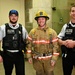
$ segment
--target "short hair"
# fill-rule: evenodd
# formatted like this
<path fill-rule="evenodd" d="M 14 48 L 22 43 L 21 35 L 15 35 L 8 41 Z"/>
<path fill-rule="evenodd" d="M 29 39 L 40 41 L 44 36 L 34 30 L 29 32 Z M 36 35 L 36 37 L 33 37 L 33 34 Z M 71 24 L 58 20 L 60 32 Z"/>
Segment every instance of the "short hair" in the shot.
<path fill-rule="evenodd" d="M 70 7 L 70 12 L 73 6 L 74 7 L 75 7 L 75 4 Z"/>

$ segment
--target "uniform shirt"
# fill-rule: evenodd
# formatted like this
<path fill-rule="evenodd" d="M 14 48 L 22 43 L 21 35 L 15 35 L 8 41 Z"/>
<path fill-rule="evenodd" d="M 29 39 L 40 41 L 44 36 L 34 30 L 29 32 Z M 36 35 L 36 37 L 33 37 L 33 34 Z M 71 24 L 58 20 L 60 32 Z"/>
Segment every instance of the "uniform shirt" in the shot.
<path fill-rule="evenodd" d="M 5 25 L 1 25 L 0 28 L 0 38 L 1 42 L 2 40 L 6 35 L 5 29 Z M 25 28 L 22 26 L 23 39 L 23 40 L 27 38 L 28 36 L 28 34 Z M 9 23 L 9 25 L 12 29 L 16 29 L 20 26 L 19 25 L 17 22 L 16 26 L 13 27 L 11 23 Z M 12 52 L 14 51 L 13 49 Z M 15 51 L 17 51 L 16 49 Z"/>
<path fill-rule="evenodd" d="M 60 34 L 59 32 L 58 38 L 62 39 L 65 35 L 65 32 L 67 25 L 66 23 L 62 28 Z M 70 20 L 69 25 L 70 23 L 72 27 L 75 27 L 75 25 L 72 24 Z"/>

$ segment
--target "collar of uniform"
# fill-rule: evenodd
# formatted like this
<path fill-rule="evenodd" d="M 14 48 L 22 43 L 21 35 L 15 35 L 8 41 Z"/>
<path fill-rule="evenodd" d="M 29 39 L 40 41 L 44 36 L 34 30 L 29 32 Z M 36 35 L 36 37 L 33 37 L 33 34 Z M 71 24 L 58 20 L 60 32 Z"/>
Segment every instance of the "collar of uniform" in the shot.
<path fill-rule="evenodd" d="M 10 22 L 9 25 L 12 29 L 17 29 L 19 26 L 18 22 L 15 26 L 14 28 Z"/>
<path fill-rule="evenodd" d="M 69 25 L 70 23 L 72 27 L 75 27 L 75 25 L 72 24 L 70 20 Z"/>
<path fill-rule="evenodd" d="M 46 30 L 48 27 L 48 25 L 47 25 L 42 29 L 38 26 L 38 28 L 36 29 L 41 30 Z"/>

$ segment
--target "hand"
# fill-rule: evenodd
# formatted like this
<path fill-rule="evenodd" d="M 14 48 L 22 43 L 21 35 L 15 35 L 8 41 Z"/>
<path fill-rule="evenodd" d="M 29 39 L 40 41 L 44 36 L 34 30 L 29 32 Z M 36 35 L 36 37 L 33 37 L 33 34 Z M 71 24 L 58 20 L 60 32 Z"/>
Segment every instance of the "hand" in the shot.
<path fill-rule="evenodd" d="M 0 64 L 3 60 L 3 59 L 1 55 L 0 58 Z"/>
<path fill-rule="evenodd" d="M 67 41 L 62 41 L 62 45 L 66 46 L 67 48 L 68 44 Z"/>
<path fill-rule="evenodd" d="M 65 46 L 69 48 L 74 48 L 75 44 L 75 41 L 71 40 L 66 40 L 67 45 Z"/>
<path fill-rule="evenodd" d="M 32 58 L 28 58 L 28 61 L 31 65 L 32 61 Z"/>
<path fill-rule="evenodd" d="M 69 40 L 63 41 L 62 40 L 62 45 L 64 45 L 68 48 L 74 48 L 75 46 L 75 41 L 71 40 L 67 39 Z"/>
<path fill-rule="evenodd" d="M 51 60 L 51 66 L 55 66 L 56 62 L 55 60 Z"/>

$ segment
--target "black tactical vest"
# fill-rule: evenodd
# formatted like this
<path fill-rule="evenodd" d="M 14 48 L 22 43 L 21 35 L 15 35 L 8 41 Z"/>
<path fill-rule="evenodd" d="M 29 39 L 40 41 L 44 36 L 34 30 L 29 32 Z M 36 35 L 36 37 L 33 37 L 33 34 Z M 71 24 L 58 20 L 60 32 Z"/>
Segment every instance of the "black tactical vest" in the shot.
<path fill-rule="evenodd" d="M 69 39 L 75 40 L 75 27 L 72 27 L 71 24 L 67 24 L 66 30 L 65 31 L 65 35 L 62 39 L 62 40 L 66 40 Z M 75 48 L 71 49 L 73 48 L 68 48 L 63 45 L 62 44 L 61 49 L 63 53 L 69 51 L 74 51 L 75 53 Z"/>
<path fill-rule="evenodd" d="M 72 27 L 71 24 L 67 24 L 67 25 L 65 32 L 65 36 L 61 39 L 64 40 L 70 39 L 75 40 L 75 27 Z"/>
<path fill-rule="evenodd" d="M 22 28 L 21 24 L 19 24 L 19 28 L 15 29 L 11 29 L 13 28 L 9 27 L 9 24 L 8 23 L 4 24 L 6 25 L 5 31 L 6 29 L 6 35 L 3 39 L 3 49 L 6 50 L 24 50 L 25 46 L 25 43 L 24 43 L 22 35 L 23 35 L 22 32 Z"/>

